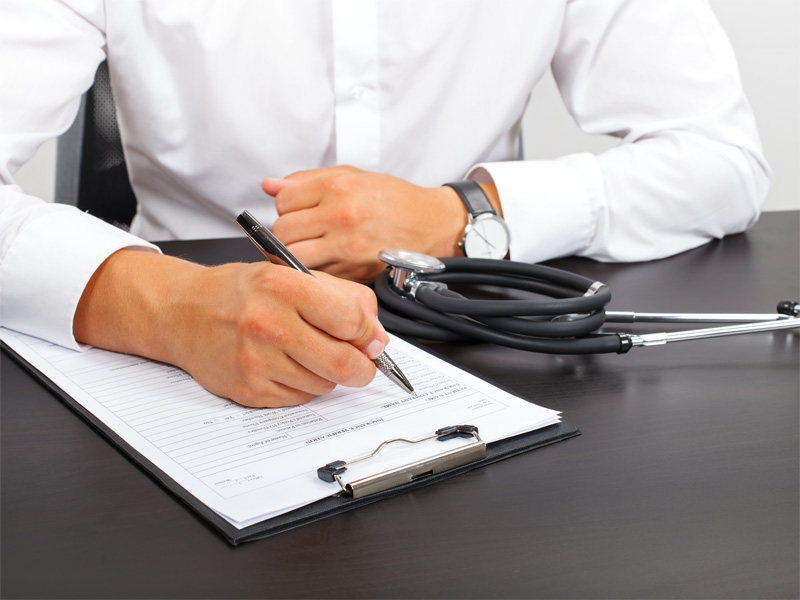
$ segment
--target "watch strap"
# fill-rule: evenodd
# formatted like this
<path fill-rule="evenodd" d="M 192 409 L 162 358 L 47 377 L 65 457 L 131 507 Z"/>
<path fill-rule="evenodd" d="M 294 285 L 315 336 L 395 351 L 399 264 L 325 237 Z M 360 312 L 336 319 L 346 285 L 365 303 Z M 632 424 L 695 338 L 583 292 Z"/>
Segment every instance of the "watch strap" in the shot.
<path fill-rule="evenodd" d="M 443 186 L 448 186 L 455 190 L 465 205 L 467 209 L 473 218 L 483 214 L 497 214 L 486 194 L 477 182 L 470 180 L 446 183 Z"/>

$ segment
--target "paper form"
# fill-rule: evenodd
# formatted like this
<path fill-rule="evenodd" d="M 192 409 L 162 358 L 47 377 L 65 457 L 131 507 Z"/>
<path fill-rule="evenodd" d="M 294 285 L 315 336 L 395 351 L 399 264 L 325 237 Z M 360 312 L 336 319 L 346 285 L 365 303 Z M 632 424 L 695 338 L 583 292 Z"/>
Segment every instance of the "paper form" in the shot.
<path fill-rule="evenodd" d="M 418 439 L 442 427 L 460 424 L 477 425 L 482 439 L 488 443 L 558 422 L 560 414 L 517 398 L 393 336 L 387 351 L 416 388 L 418 397 L 409 396 L 379 372 L 371 384 L 361 390 L 341 387 L 302 406 L 272 409 L 244 407 L 210 393 L 179 368 L 138 357 L 92 348 L 77 352 L 0 327 L 1 339 L 118 435 L 197 498 L 239 529 L 339 492 L 339 486 L 318 480 L 316 469 L 334 460 L 346 460 L 369 454 L 384 441 L 395 438 Z M 345 479 L 361 471 L 373 473 L 443 451 L 447 445 L 465 443 L 458 440 L 386 447 L 377 457 L 348 470 Z"/>

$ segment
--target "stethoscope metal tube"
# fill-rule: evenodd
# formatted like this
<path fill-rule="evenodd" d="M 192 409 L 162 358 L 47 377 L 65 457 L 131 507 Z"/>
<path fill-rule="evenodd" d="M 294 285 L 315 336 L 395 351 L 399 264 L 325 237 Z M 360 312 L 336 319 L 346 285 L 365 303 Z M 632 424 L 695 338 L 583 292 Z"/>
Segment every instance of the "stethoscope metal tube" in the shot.
<path fill-rule="evenodd" d="M 793 318 L 788 315 L 777 313 L 752 314 L 746 313 L 655 313 L 624 311 L 606 311 L 606 322 L 623 323 L 711 323 L 715 322 L 726 323 L 751 323 L 755 321 L 783 321 Z"/>
<path fill-rule="evenodd" d="M 661 345 L 672 342 L 727 336 L 748 333 L 800 327 L 800 318 L 784 316 L 784 319 L 764 321 L 739 325 L 672 332 L 665 332 L 646 334 L 630 334 L 632 347 Z"/>
<path fill-rule="evenodd" d="M 503 260 L 452 258 L 441 260 L 407 251 L 385 250 L 378 256 L 391 267 L 376 281 L 375 290 L 381 305 L 381 320 L 391 331 L 430 340 L 455 342 L 473 339 L 496 343 L 530 351 L 561 354 L 624 353 L 635 347 L 659 345 L 673 342 L 800 327 L 800 302 L 782 301 L 774 314 L 674 313 L 652 313 L 604 310 L 611 297 L 610 289 L 603 284 L 575 274 L 544 266 Z M 469 299 L 449 289 L 447 284 L 487 285 L 522 290 L 551 298 L 547 300 L 483 300 Z M 682 331 L 641 334 L 598 331 L 606 323 L 702 323 L 739 323 L 735 325 Z"/>

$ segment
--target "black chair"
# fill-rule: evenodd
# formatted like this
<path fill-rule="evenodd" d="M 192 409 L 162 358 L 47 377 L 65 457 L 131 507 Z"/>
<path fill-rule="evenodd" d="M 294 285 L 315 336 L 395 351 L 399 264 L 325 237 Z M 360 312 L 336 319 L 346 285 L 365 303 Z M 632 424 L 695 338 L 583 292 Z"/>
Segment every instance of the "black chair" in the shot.
<path fill-rule="evenodd" d="M 136 212 L 136 198 L 129 180 L 122 148 L 113 94 L 111 89 L 107 63 L 103 62 L 98 68 L 93 85 L 82 100 L 81 107 L 74 123 L 58 140 L 57 145 L 55 201 L 60 203 L 71 204 L 127 231 Z"/>

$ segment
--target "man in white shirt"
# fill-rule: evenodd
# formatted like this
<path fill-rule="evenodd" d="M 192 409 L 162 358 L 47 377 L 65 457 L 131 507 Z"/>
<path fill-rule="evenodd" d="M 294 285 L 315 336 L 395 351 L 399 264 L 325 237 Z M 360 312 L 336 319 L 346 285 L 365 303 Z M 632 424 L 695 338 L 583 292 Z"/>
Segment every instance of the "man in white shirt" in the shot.
<path fill-rule="evenodd" d="M 477 182 L 509 226 L 512 258 L 531 262 L 572 254 L 608 261 L 648 260 L 668 256 L 753 225 L 771 181 L 730 46 L 705 0 L 315 0 L 284 2 L 233 0 L 4 0 L 0 6 L 0 313 L 1 324 L 72 348 L 81 342 L 159 359 L 183 367 L 211 391 L 249 405 L 301 403 L 337 383 L 363 386 L 375 371 L 367 357 L 382 350 L 388 338 L 375 320 L 374 299 L 366 288 L 330 278 L 311 279 L 268 264 L 207 268 L 159 255 L 150 240 L 240 236 L 233 218 L 246 208 L 269 226 L 307 266 L 357 281 L 369 281 L 381 270 L 376 251 L 394 246 L 440 256 L 459 255 L 469 211 L 454 189 L 441 184 L 468 179 Z M 127 164 L 139 207 L 129 235 L 70 207 L 47 204 L 25 195 L 11 177 L 42 143 L 69 127 L 99 62 L 108 58 Z M 520 123 L 531 89 L 550 67 L 567 106 L 583 131 L 619 136 L 621 145 L 598 156 L 580 153 L 553 160 L 517 160 Z"/>

